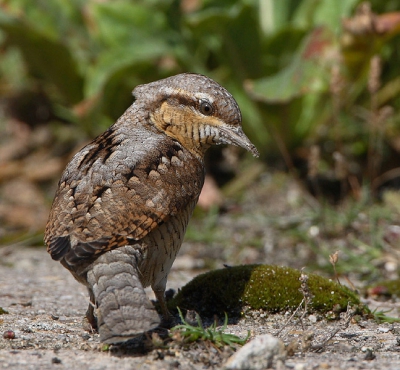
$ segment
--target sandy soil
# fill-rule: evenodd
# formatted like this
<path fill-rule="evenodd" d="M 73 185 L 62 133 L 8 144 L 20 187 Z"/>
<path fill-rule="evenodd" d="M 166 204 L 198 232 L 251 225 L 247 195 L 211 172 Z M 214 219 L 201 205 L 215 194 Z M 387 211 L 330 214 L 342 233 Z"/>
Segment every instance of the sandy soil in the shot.
<path fill-rule="evenodd" d="M 36 248 L 8 248 L 0 248 L 0 307 L 9 312 L 0 316 L 0 367 L 14 369 L 72 369 L 81 368 L 97 370 L 104 369 L 214 369 L 222 368 L 225 361 L 233 352 L 228 349 L 219 350 L 201 343 L 183 348 L 172 343 L 169 349 L 155 349 L 144 353 L 135 346 L 123 350 L 116 348 L 107 351 L 103 351 L 97 334 L 91 334 L 85 331 L 81 324 L 87 305 L 87 298 L 85 288 L 76 282 L 66 270 L 50 259 L 44 249 Z M 279 335 L 291 349 L 285 363 L 286 369 L 400 369 L 400 324 L 378 324 L 371 320 L 362 319 L 357 323 L 353 322 L 345 329 L 341 329 L 342 321 L 328 322 L 314 314 L 303 319 L 303 326 L 294 322 L 285 327 Z M 277 334 L 289 315 L 265 315 L 257 312 L 236 324 L 228 327 L 230 332 L 243 336 L 250 330 L 253 335 L 265 333 Z M 179 267 L 186 264 L 178 261 L 172 271 L 169 286 L 175 289 L 187 282 L 193 274 Z M 322 343 L 333 331 L 340 329 L 336 335 L 322 347 L 319 353 L 311 350 L 314 345 Z M 2 336 L 7 331 L 15 332 L 15 339 L 7 339 Z M 184 252 L 179 258 L 187 258 Z"/>

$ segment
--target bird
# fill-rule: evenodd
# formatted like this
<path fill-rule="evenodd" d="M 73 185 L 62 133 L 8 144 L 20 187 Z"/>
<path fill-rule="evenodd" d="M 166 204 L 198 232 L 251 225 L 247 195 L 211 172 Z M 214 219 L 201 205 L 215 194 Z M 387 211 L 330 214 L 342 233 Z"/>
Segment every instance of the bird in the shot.
<path fill-rule="evenodd" d="M 85 318 L 99 334 L 101 343 L 114 344 L 125 342 L 157 327 L 163 322 L 172 319 L 164 299 L 168 274 L 181 246 L 187 225 L 200 194 L 205 177 L 204 154 L 211 145 L 230 144 L 241 147 L 258 157 L 257 149 L 243 132 L 241 111 L 233 96 L 219 84 L 207 76 L 193 73 L 184 73 L 136 86 L 133 92 L 134 102 L 114 124 L 75 154 L 62 174 L 52 205 L 46 227 L 44 240 L 52 259 L 58 261 L 71 272 L 75 279 L 87 287 L 90 301 Z M 147 296 L 144 287 L 152 287 L 161 310 L 162 320 Z"/>

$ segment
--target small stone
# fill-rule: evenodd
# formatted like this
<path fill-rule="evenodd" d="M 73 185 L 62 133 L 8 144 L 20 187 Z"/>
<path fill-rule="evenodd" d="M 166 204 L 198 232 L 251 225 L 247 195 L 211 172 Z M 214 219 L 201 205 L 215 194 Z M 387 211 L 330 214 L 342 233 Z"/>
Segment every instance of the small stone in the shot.
<path fill-rule="evenodd" d="M 164 352 L 160 351 L 155 351 L 154 350 L 153 355 L 154 353 L 153 360 L 162 360 L 166 357 L 165 356 Z"/>
<path fill-rule="evenodd" d="M 265 334 L 256 337 L 245 345 L 229 358 L 224 367 L 224 369 L 231 370 L 242 370 L 246 369 L 259 370 L 270 368 L 274 363 L 283 362 L 286 356 L 284 345 L 281 340 L 269 334 Z"/>
<path fill-rule="evenodd" d="M 56 364 L 60 364 L 62 363 L 61 359 L 57 358 L 58 357 L 53 357 L 51 361 L 52 363 Z"/>
<path fill-rule="evenodd" d="M 375 359 L 376 357 L 376 356 L 371 349 L 368 348 L 366 351 L 366 355 L 365 355 L 364 359 L 370 361 Z"/>
<path fill-rule="evenodd" d="M 389 272 L 393 272 L 397 271 L 398 267 L 398 264 L 394 261 L 390 261 L 386 262 L 384 266 L 385 270 Z"/>
<path fill-rule="evenodd" d="M 92 337 L 87 333 L 84 333 L 81 335 L 82 339 L 87 340 L 88 340 Z"/>
<path fill-rule="evenodd" d="M 317 322 L 317 318 L 316 316 L 311 314 L 308 318 L 311 323 L 315 323 Z"/>
<path fill-rule="evenodd" d="M 170 368 L 179 368 L 180 366 L 180 365 L 179 361 L 175 360 L 173 361 L 169 364 L 170 366 Z"/>
<path fill-rule="evenodd" d="M 3 333 L 3 337 L 4 339 L 8 339 L 10 340 L 15 339 L 15 332 L 11 330 L 8 330 Z"/>
<path fill-rule="evenodd" d="M 192 310 L 187 310 L 185 317 L 185 321 L 189 324 L 192 325 L 196 325 L 197 323 L 197 315 L 198 315 L 196 311 Z"/>

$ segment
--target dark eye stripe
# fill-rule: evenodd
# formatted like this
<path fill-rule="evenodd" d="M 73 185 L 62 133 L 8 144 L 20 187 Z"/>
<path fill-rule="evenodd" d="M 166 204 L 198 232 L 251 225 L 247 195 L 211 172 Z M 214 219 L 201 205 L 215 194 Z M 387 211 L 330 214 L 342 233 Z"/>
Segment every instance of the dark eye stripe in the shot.
<path fill-rule="evenodd" d="M 215 114 L 215 108 L 212 103 L 211 103 L 207 100 L 203 99 L 198 102 L 198 101 L 191 99 L 188 97 L 184 95 L 179 94 L 175 94 L 165 99 L 168 100 L 174 101 L 177 103 L 181 105 L 190 106 L 194 107 L 194 108 L 199 110 L 199 112 L 206 116 L 209 116 Z"/>

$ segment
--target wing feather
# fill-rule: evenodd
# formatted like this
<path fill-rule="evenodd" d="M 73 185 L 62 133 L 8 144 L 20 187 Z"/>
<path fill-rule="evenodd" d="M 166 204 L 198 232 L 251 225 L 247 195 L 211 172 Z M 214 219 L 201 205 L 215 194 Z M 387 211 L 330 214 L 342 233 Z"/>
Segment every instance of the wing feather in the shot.
<path fill-rule="evenodd" d="M 136 242 L 144 237 L 170 217 L 178 215 L 188 204 L 199 196 L 204 179 L 203 165 L 188 151 L 177 142 L 163 135 L 162 140 L 154 140 L 155 146 L 147 145 L 145 151 L 139 146 L 130 144 L 130 158 L 121 157 L 128 149 L 121 144 L 112 150 L 103 145 L 100 152 L 93 155 L 93 151 L 98 150 L 97 139 L 73 158 L 62 176 L 53 204 L 45 234 L 45 241 L 53 259 L 59 260 L 68 255 L 68 260 L 72 261 L 91 258 L 111 249 Z M 108 143 L 115 146 L 108 132 L 106 132 Z"/>

